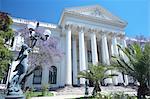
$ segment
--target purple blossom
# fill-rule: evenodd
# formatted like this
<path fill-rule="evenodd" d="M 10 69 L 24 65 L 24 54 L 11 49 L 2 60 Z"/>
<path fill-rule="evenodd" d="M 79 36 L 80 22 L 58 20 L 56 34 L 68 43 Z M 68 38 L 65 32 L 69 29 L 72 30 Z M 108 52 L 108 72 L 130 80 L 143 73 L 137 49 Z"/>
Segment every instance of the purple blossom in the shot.
<path fill-rule="evenodd" d="M 37 36 L 38 35 L 37 41 L 35 47 L 34 45 L 33 51 L 30 55 L 29 56 L 29 61 L 32 66 L 36 66 L 39 65 L 41 66 L 50 64 L 55 61 L 56 57 L 58 60 L 62 60 L 61 59 L 64 54 L 64 52 L 61 52 L 63 51 L 59 48 L 58 44 L 59 46 L 60 39 L 57 37 L 51 36 L 47 39 L 43 38 L 46 37 L 44 36 L 48 34 L 45 34 L 49 32 L 49 31 L 44 29 L 43 27 L 37 27 L 39 28 L 35 28 L 35 32 Z M 30 47 L 31 41 L 32 43 L 31 37 L 31 33 L 28 28 L 24 28 L 26 29 L 22 29 L 19 31 L 21 34 L 22 37 L 23 35 L 26 45 L 27 43 Z M 34 51 L 36 49 L 38 49 L 38 52 L 37 53 L 35 52 Z M 41 39 L 42 38 L 44 39 Z"/>

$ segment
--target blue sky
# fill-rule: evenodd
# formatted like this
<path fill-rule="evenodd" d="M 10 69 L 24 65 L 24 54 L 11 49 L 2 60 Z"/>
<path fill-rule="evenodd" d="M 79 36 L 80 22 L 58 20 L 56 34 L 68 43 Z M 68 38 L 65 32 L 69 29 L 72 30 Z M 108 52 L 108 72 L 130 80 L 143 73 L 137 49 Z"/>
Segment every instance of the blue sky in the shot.
<path fill-rule="evenodd" d="M 85 6 L 93 5 L 98 4 L 102 6 L 108 10 L 115 15 L 119 16 L 122 19 L 128 22 L 128 26 L 126 28 L 126 32 L 127 36 L 134 37 L 137 35 L 143 35 L 146 37 L 150 36 L 150 0 L 0 0 L 0 2 L 1 10 L 4 11 L 8 12 L 14 17 L 23 18 L 31 20 L 35 20 L 52 23 L 57 24 L 60 18 L 61 12 L 62 12 L 64 8 L 68 7 Z"/>

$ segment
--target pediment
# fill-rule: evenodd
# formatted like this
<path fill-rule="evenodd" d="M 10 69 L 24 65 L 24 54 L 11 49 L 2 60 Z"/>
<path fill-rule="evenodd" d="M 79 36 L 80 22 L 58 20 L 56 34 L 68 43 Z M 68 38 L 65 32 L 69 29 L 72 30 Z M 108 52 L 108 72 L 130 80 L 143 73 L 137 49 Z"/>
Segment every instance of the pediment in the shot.
<path fill-rule="evenodd" d="M 66 12 L 74 14 L 77 14 L 81 16 L 86 16 L 90 18 L 95 18 L 105 20 L 109 20 L 121 23 L 126 23 L 126 22 L 122 20 L 118 17 L 114 15 L 107 10 L 102 7 L 99 5 L 95 5 L 93 6 L 88 6 L 80 7 L 66 8 L 65 11 Z"/>

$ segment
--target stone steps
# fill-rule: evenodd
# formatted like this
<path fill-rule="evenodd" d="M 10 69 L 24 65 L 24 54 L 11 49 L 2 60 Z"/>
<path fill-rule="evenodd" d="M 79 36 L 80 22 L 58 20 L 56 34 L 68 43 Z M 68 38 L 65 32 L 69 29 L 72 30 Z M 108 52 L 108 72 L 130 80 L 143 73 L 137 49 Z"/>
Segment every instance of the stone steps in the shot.
<path fill-rule="evenodd" d="M 67 86 L 64 88 L 56 90 L 56 95 L 84 95 L 85 91 L 85 87 L 75 87 Z M 106 87 L 102 86 L 101 88 L 103 93 L 104 91 L 104 93 L 107 92 L 107 93 L 122 92 L 127 93 L 128 92 L 129 93 L 136 94 L 136 90 L 129 87 L 129 88 L 117 86 L 108 86 Z M 89 90 L 89 94 L 91 94 L 93 89 L 93 87 L 89 87 L 88 90 Z"/>

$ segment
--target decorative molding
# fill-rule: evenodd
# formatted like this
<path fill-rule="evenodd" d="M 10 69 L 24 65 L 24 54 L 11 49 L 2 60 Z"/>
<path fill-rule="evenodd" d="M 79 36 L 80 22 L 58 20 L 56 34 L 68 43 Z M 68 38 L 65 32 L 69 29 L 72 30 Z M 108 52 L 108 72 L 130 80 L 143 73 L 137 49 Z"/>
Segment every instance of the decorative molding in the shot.
<path fill-rule="evenodd" d="M 83 16 L 84 20 L 85 18 L 89 20 L 91 19 L 92 20 L 97 20 L 98 23 L 98 20 L 105 23 L 114 25 L 115 24 L 118 26 L 122 26 L 124 28 L 127 24 L 128 23 L 122 20 L 118 17 L 115 16 L 108 11 L 102 7 L 98 5 L 95 5 L 93 6 L 77 7 L 65 9 L 63 14 L 65 15 L 62 16 L 62 20 L 63 20 L 63 16 L 71 15 L 80 17 L 81 19 Z M 89 13 L 90 11 L 94 13 L 95 13 L 95 15 L 91 13 L 91 14 Z M 99 14 L 99 18 L 98 16 Z M 88 13 L 90 14 L 87 14 Z"/>
<path fill-rule="evenodd" d="M 76 28 L 78 32 L 83 32 L 84 34 L 85 27 L 83 26 L 77 26 L 77 28 Z"/>

